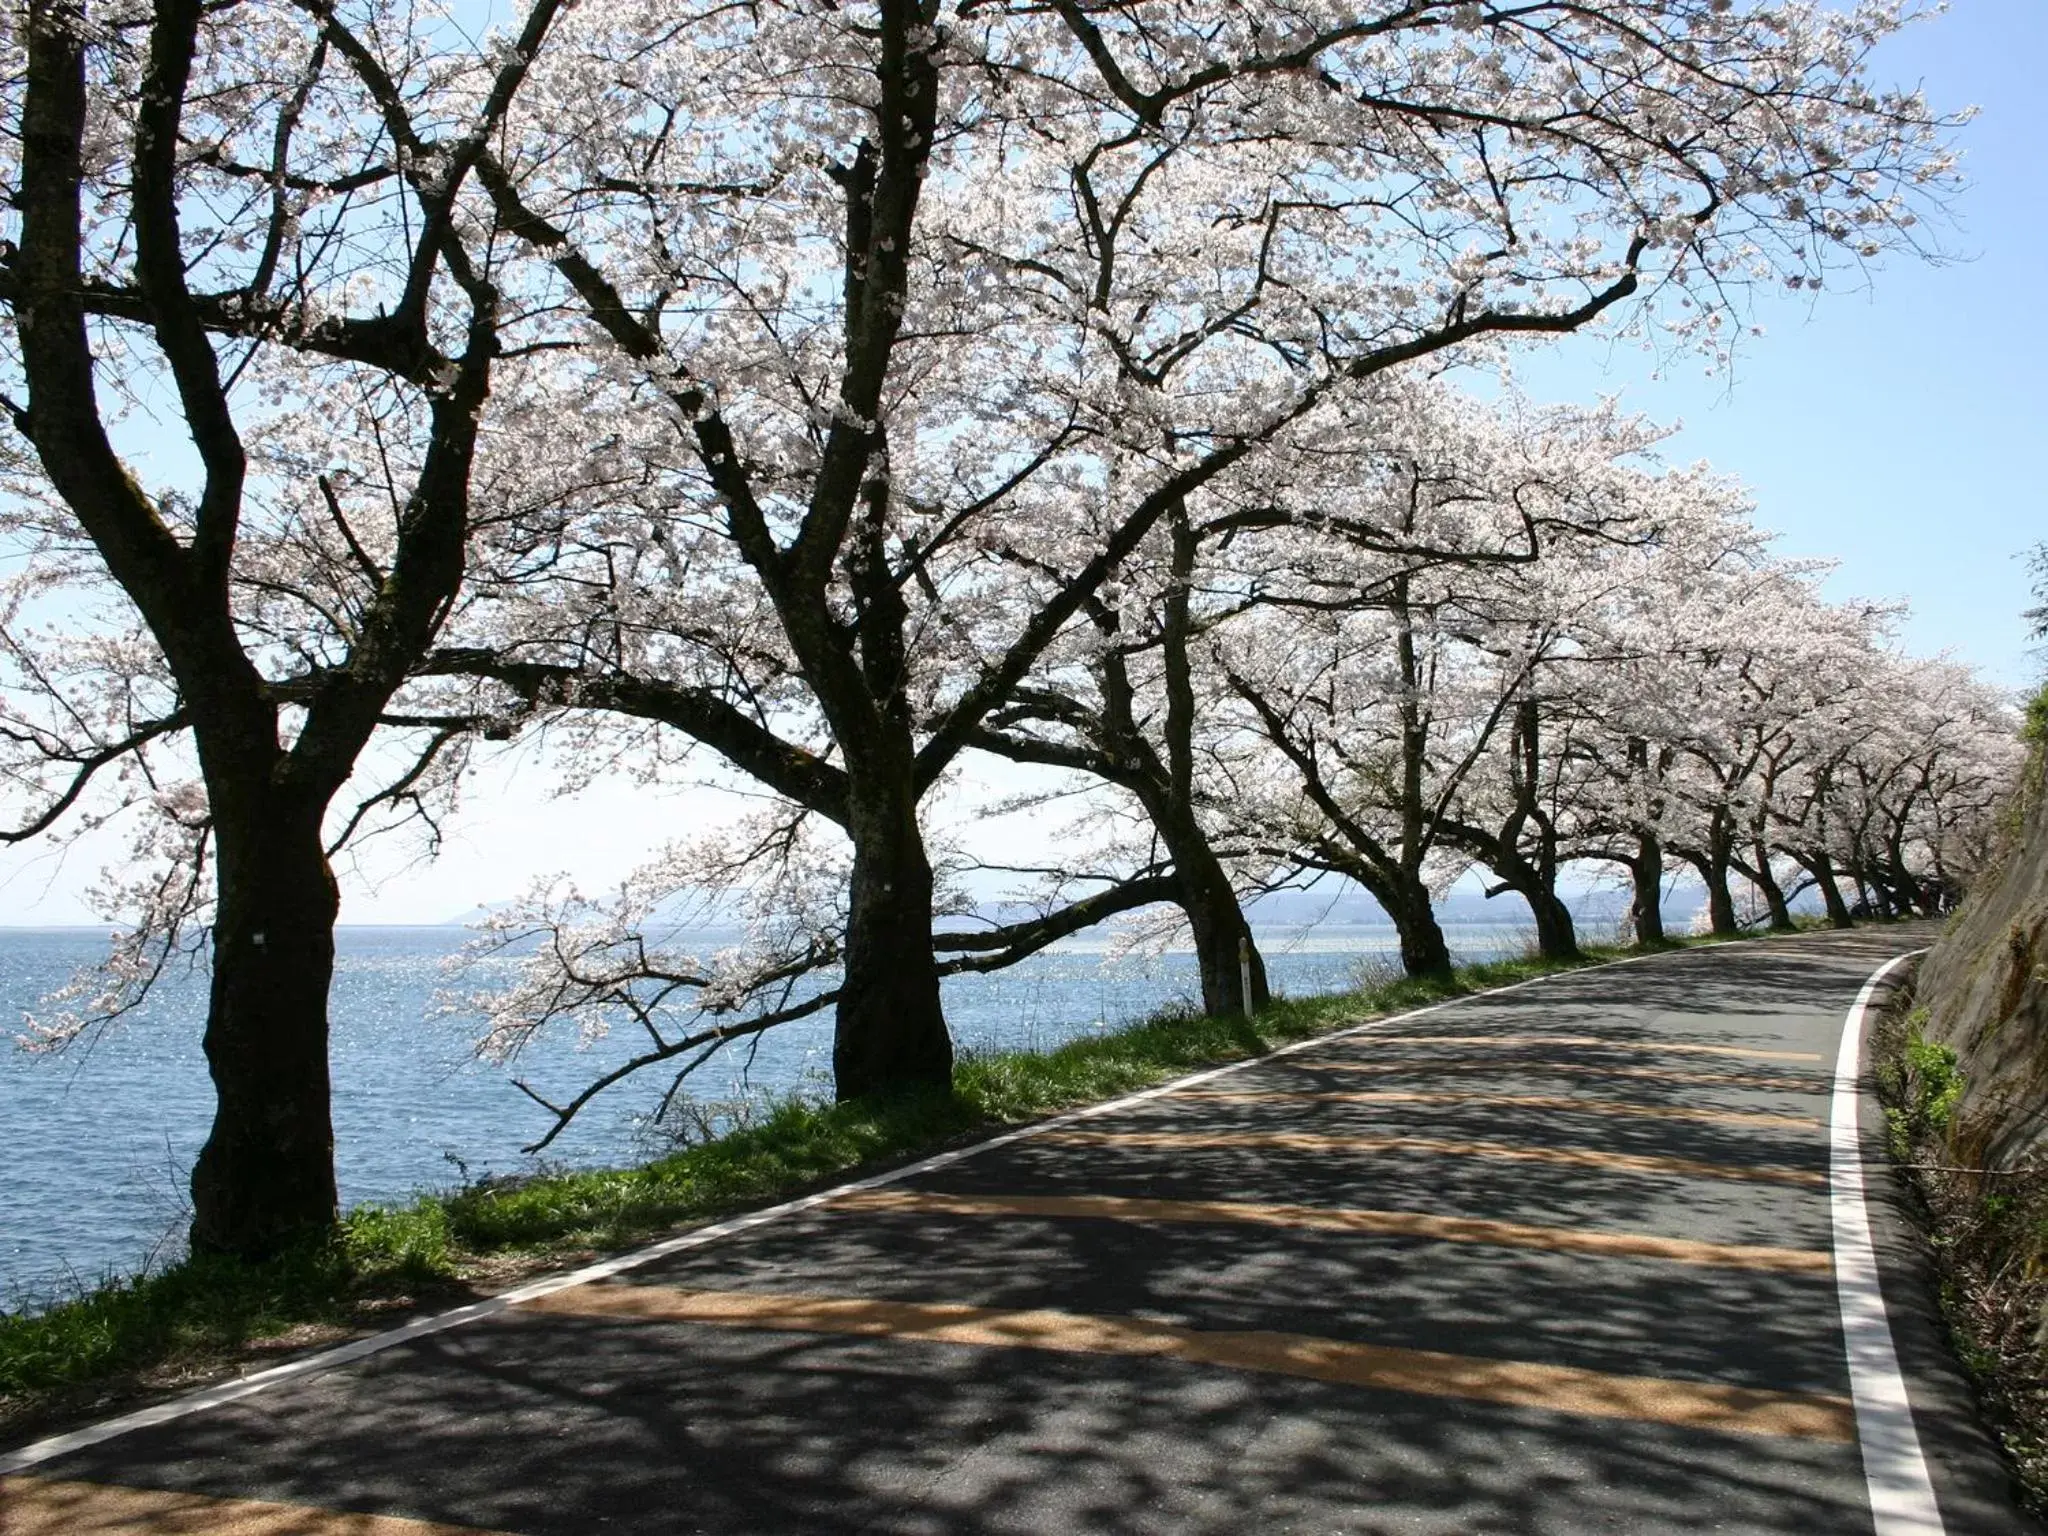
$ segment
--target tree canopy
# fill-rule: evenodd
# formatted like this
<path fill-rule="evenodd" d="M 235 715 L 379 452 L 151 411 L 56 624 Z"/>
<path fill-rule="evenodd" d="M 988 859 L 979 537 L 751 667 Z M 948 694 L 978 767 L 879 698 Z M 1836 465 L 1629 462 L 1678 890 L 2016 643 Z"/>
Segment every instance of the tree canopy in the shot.
<path fill-rule="evenodd" d="M 1194 935 L 1210 1009 L 1257 1006 L 1267 990 L 1242 898 L 1322 871 L 1355 877 L 1389 909 L 1414 969 L 1448 964 L 1431 898 L 1471 866 L 1527 902 L 1547 951 L 1576 948 L 1559 871 L 1589 859 L 1631 871 L 1642 938 L 1658 938 L 1656 888 L 1675 859 L 1706 883 L 1717 928 L 1738 922 L 1735 880 L 1780 924 L 1809 883 L 1837 915 L 1939 908 L 1980 844 L 2010 733 L 2001 701 L 1952 666 L 1900 657 L 1881 610 L 1833 608 L 1752 530 L 1739 486 L 1654 459 L 1659 432 L 1608 407 L 1554 408 L 1462 387 L 1547 339 L 1590 327 L 1726 362 L 1759 285 L 1817 290 L 1889 253 L 1918 253 L 1950 183 L 1949 118 L 1871 79 L 1868 55 L 1911 8 L 1717 0 L 1424 0 L 1247 7 L 1222 1 L 531 6 L 479 41 L 448 16 L 367 0 L 137 6 L 32 0 L 4 34 L 10 242 L 1 250 L 9 536 L 29 559 L 7 592 L 3 735 L 16 839 L 125 807 L 139 829 L 114 977 L 52 1034 L 119 1010 L 177 948 L 204 943 L 216 977 L 207 1039 L 222 1109 L 195 1183 L 203 1239 L 253 1253 L 332 1218 L 324 1059 L 337 848 L 398 823 L 433 834 L 479 745 L 540 729 L 572 744 L 583 774 L 691 775 L 709 753 L 766 797 L 742 827 L 679 829 L 614 899 L 554 886 L 494 921 L 486 945 L 547 939 L 485 1009 L 500 1052 L 563 1019 L 630 1020 L 672 1084 L 720 1043 L 830 1008 L 842 1096 L 950 1081 L 941 977 L 1011 963 L 1098 921 L 1165 904 Z M 975 923 L 939 792 L 991 753 L 1074 776 L 1091 828 L 1035 865 L 1032 911 Z M 713 956 L 671 942 L 683 903 L 739 913 L 749 942 Z"/>

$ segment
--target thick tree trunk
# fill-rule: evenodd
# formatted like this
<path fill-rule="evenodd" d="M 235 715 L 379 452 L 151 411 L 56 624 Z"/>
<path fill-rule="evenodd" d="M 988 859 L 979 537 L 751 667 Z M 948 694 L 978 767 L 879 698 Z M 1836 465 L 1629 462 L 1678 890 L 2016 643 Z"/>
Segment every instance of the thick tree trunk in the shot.
<path fill-rule="evenodd" d="M 1375 858 L 1360 852 L 1348 854 L 1336 846 L 1326 846 L 1317 867 L 1348 876 L 1366 889 L 1395 926 L 1404 973 L 1410 977 L 1448 976 L 1453 963 L 1427 886 L 1416 872 L 1402 867 L 1390 859 Z"/>
<path fill-rule="evenodd" d="M 1570 911 L 1557 896 L 1545 872 L 1515 851 L 1512 845 L 1493 841 L 1483 858 L 1502 883 L 1488 893 L 1490 897 L 1511 890 L 1524 897 L 1534 921 L 1539 955 L 1548 960 L 1569 961 L 1583 958 Z"/>
<path fill-rule="evenodd" d="M 1793 932 L 1796 928 L 1782 887 L 1777 880 L 1772 869 L 1768 849 L 1760 843 L 1754 849 L 1755 866 L 1750 878 L 1764 896 L 1769 917 L 1769 927 L 1776 932 Z"/>
<path fill-rule="evenodd" d="M 1728 879 L 1729 871 L 1728 865 L 1709 860 L 1698 866 L 1708 895 L 1710 916 L 1710 930 L 1715 936 L 1732 937 L 1740 931 Z"/>
<path fill-rule="evenodd" d="M 1853 923 L 1848 905 L 1840 890 L 1831 858 L 1825 850 L 1800 857 L 1800 862 L 1813 878 L 1821 896 L 1826 914 L 1832 927 L 1839 929 L 1851 928 Z"/>
<path fill-rule="evenodd" d="M 1711 933 L 1718 937 L 1733 937 L 1739 935 L 1740 927 L 1730 885 L 1734 851 L 1734 825 L 1724 807 L 1712 811 L 1706 837 L 1701 845 L 1676 851 L 1700 876 L 1708 897 Z"/>
<path fill-rule="evenodd" d="M 1212 1016 L 1236 1016 L 1244 1014 L 1243 956 L 1249 955 L 1252 1011 L 1264 1008 L 1271 1001 L 1264 962 L 1224 868 L 1196 826 L 1169 826 L 1173 816 L 1155 817 L 1174 862 L 1180 905 L 1190 924 L 1196 950 L 1204 1011 Z"/>
<path fill-rule="evenodd" d="M 1394 619 L 1400 682 L 1398 705 L 1401 726 L 1399 862 L 1389 869 L 1387 888 L 1374 893 L 1397 928 L 1405 973 L 1411 978 L 1448 977 L 1452 969 L 1451 955 L 1434 911 L 1433 898 L 1420 876 L 1431 802 L 1424 788 L 1429 756 L 1430 714 L 1422 707 L 1424 666 L 1416 645 L 1411 576 L 1404 572 L 1393 581 L 1390 613 Z M 1413 531 L 1413 513 L 1404 516 L 1403 531 Z"/>
<path fill-rule="evenodd" d="M 1109 753 L 1135 770 L 1137 791 L 1172 858 L 1196 946 L 1205 1012 L 1215 1017 L 1263 1009 L 1270 1000 L 1264 964 L 1225 869 L 1217 857 L 1197 815 L 1194 737 L 1198 715 L 1190 645 L 1194 630 L 1190 592 L 1200 543 L 1184 502 L 1175 501 L 1166 516 L 1172 549 L 1171 582 L 1164 600 L 1161 654 L 1165 698 L 1164 761 L 1140 731 L 1131 680 L 1121 656 L 1105 660 L 1104 701 L 1114 730 Z M 1250 997 L 1245 997 L 1248 964 Z"/>
<path fill-rule="evenodd" d="M 1539 952 L 1544 959 L 1569 961 L 1582 958 L 1582 952 L 1577 943 L 1574 923 L 1569 910 L 1554 892 L 1538 886 L 1532 886 L 1522 891 L 1535 922 Z"/>
<path fill-rule="evenodd" d="M 850 786 L 848 830 L 854 845 L 844 977 L 837 1009 L 834 1047 L 835 1091 L 840 1100 L 907 1089 L 950 1087 L 954 1052 L 940 1004 L 939 982 L 931 938 L 933 877 L 916 816 L 916 795 L 906 763 L 899 775 L 855 774 Z"/>
<path fill-rule="evenodd" d="M 1235 897 L 1227 891 L 1220 899 L 1212 891 L 1190 897 L 1184 895 L 1182 902 L 1193 932 L 1201 980 L 1204 1012 L 1216 1016 L 1241 1016 L 1245 1011 L 1243 969 L 1249 963 L 1252 1011 L 1261 1010 L 1271 1001 L 1264 961 Z"/>
<path fill-rule="evenodd" d="M 206 780 L 217 882 L 212 981 L 204 1046 L 217 1096 L 215 1119 L 191 1175 L 194 1250 L 261 1258 L 333 1228 L 337 1212 L 327 1057 L 327 999 L 338 898 L 321 837 L 325 810 L 379 725 L 385 704 L 432 642 L 463 581 L 471 466 L 497 344 L 494 290 L 469 277 L 443 216 L 468 170 L 422 198 L 421 242 L 400 265 L 436 280 L 412 284 L 400 309 L 376 311 L 382 341 L 344 347 L 352 366 L 412 378 L 438 338 L 464 330 L 438 298 L 444 269 L 472 303 L 462 352 L 436 368 L 431 434 L 384 567 L 356 548 L 374 593 L 329 634 L 309 633 L 302 653 L 327 660 L 288 751 L 279 745 L 278 703 L 246 646 L 235 602 L 247 461 L 221 356 L 257 339 L 322 352 L 308 336 L 285 337 L 253 313 L 208 337 L 222 316 L 190 292 L 180 127 L 195 60 L 206 56 L 200 4 L 156 6 L 148 36 L 129 180 L 119 192 L 94 191 L 92 219 L 125 225 L 136 285 L 126 293 L 153 334 L 203 481 L 174 517 L 133 478 L 110 439 L 98 399 L 81 264 L 88 89 L 82 7 L 41 4 L 30 8 L 17 199 L 22 239 L 11 298 L 29 402 L 9 412 L 31 438 L 54 486 L 161 647 Z M 481 143 L 512 98 L 504 88 L 476 127 Z M 337 338 L 355 329 L 339 315 L 321 331 Z"/>
<path fill-rule="evenodd" d="M 1711 845 L 1704 849 L 1677 850 L 1680 856 L 1699 876 L 1707 895 L 1711 934 L 1731 938 L 1740 932 L 1729 882 L 1731 864 L 1724 850 Z"/>
<path fill-rule="evenodd" d="M 1323 867 L 1348 875 L 1368 891 L 1395 927 L 1404 973 L 1411 978 L 1448 976 L 1452 968 L 1452 959 L 1427 886 L 1417 873 L 1389 861 L 1358 856 L 1340 859 L 1335 849 L 1325 849 L 1328 862 Z"/>
<path fill-rule="evenodd" d="M 327 994 L 333 968 L 337 891 L 322 848 L 318 807 L 281 810 L 272 801 L 240 804 L 216 790 L 213 804 L 218 852 L 219 899 L 211 996 L 203 1045 L 218 1099 L 213 1126 L 191 1174 L 193 1250 L 260 1259 L 331 1230 L 338 1214 L 329 1097 Z"/>
<path fill-rule="evenodd" d="M 1639 834 L 1637 853 L 1629 862 L 1633 894 L 1630 916 L 1636 945 L 1642 948 L 1656 948 L 1668 942 L 1661 913 L 1664 853 L 1661 841 L 1655 833 Z"/>
<path fill-rule="evenodd" d="M 1448 976 L 1452 969 L 1452 960 L 1442 928 L 1436 918 L 1430 893 L 1419 879 L 1411 879 L 1387 891 L 1375 893 L 1397 930 L 1404 972 L 1411 978 Z"/>

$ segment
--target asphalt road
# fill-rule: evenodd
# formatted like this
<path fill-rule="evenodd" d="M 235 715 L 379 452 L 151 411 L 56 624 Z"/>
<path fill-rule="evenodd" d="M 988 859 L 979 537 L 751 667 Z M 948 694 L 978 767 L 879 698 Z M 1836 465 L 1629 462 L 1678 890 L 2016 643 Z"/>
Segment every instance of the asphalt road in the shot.
<path fill-rule="evenodd" d="M 269 1536 L 630 1533 L 1503 1532 L 2026 1532 L 1939 1338 L 1915 1254 L 1873 1165 L 1870 1206 L 1889 1325 L 1940 1514 L 1873 1520 L 1869 1475 L 1889 1476 L 1891 1450 L 1862 1454 L 1837 1286 L 1828 1124 L 1843 1019 L 1876 965 L 1929 935 L 1900 929 L 1701 950 L 1566 975 L 1411 1015 L 940 1160 L 552 1290 L 221 1402 L 219 1393 L 104 1438 L 0 1457 L 0 1527 L 5 1536 L 147 1532 Z M 1877 1163 L 1876 1107 L 1864 1103 L 1863 1150 Z"/>

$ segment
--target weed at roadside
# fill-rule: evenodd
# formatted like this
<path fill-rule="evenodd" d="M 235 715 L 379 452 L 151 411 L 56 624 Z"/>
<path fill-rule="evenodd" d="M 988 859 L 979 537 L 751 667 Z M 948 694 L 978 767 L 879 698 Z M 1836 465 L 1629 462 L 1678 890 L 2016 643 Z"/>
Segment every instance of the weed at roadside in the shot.
<path fill-rule="evenodd" d="M 1903 996 L 1877 1021 L 1869 1045 L 1876 1083 L 1885 1112 L 1889 1150 L 1910 1184 L 1937 1275 L 1937 1295 L 1956 1355 L 1973 1379 L 1988 1419 L 2013 1463 L 2024 1502 L 2037 1514 L 2048 1513 L 2048 1341 L 2042 1320 L 2048 1316 L 2048 1166 L 1983 1167 L 1976 1156 L 1957 1156 L 1956 1113 L 1965 1084 L 1955 1048 L 1924 1038 L 1927 1010 L 1911 1009 Z"/>

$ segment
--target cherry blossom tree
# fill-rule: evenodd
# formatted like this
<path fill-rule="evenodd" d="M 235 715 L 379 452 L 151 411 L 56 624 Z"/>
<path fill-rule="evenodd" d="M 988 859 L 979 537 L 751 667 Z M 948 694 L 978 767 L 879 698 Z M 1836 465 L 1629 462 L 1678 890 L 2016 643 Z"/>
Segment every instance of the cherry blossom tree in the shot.
<path fill-rule="evenodd" d="M 46 1027 L 46 1042 L 127 1007 L 176 953 L 203 951 L 213 970 L 204 1042 L 218 1107 L 192 1176 L 194 1247 L 260 1257 L 331 1224 L 337 1211 L 328 1098 L 327 1005 L 338 894 L 328 860 L 347 841 L 425 804 L 480 721 L 407 704 L 401 693 L 461 594 L 480 492 L 501 518 L 552 471 L 520 457 L 537 415 L 507 410 L 496 455 L 485 441 L 486 405 L 518 348 L 516 317 L 502 310 L 485 204 L 461 206 L 484 145 L 498 132 L 554 10 L 543 0 L 496 63 L 432 50 L 403 11 L 367 8 L 349 30 L 325 4 L 130 7 L 33 0 L 8 35 L 5 180 L 19 235 L 0 252 L 10 446 L 8 532 L 28 567 L 6 598 L 4 743 L 15 840 L 50 832 L 67 813 L 139 817 L 136 860 L 107 893 L 133 928 L 117 937 L 112 984 Z"/>
<path fill-rule="evenodd" d="M 2014 738 L 1998 698 L 1952 665 L 1907 661 L 1889 639 L 1896 605 L 1825 601 L 1819 589 L 1826 565 L 1777 559 L 1748 520 L 1747 499 L 1734 483 L 1705 481 L 1684 536 L 1666 540 L 1626 585 L 1631 600 L 1616 614 L 1614 664 L 1586 671 L 1575 690 L 1588 722 L 1579 746 L 1596 768 L 1585 857 L 1621 862 L 1632 870 L 1638 938 L 1655 940 L 1646 923 L 1669 855 L 1688 867 L 1707 892 L 1707 928 L 1723 935 L 1741 931 L 1752 896 L 1757 920 L 1781 932 L 1795 927 L 1794 902 L 1812 890 L 1832 924 L 1847 927 L 1853 914 L 1840 882 L 1856 878 L 1866 912 L 1931 911 L 1953 895 L 1950 865 L 1965 866 Z M 1933 809 L 1946 796 L 1953 817 Z"/>
<path fill-rule="evenodd" d="M 1245 791 L 1243 774 L 1250 766 L 1208 708 L 1214 669 L 1203 665 L 1204 638 L 1222 616 L 1241 608 L 1244 598 L 1227 580 L 1218 583 L 1204 559 L 1204 545 L 1242 530 L 1241 511 L 1197 515 L 1185 500 L 1168 509 L 1164 558 L 1147 560 L 1144 547 L 1119 571 L 1119 578 L 1084 604 L 1089 644 L 1053 648 L 971 738 L 971 746 L 1014 761 L 1068 769 L 1096 778 L 1132 800 L 1171 870 L 1171 892 L 1193 940 L 1205 1012 L 1226 1015 L 1266 1006 L 1270 996 L 1265 967 L 1241 904 L 1235 867 L 1249 851 L 1235 807 Z"/>
<path fill-rule="evenodd" d="M 560 986 L 532 983 L 494 1038 L 597 1006 L 640 1017 L 655 1062 L 830 1003 L 841 1094 L 949 1081 L 941 974 L 1007 961 L 1083 924 L 1163 898 L 1212 914 L 1211 959 L 1241 925 L 1214 815 L 1197 813 L 1195 573 L 1207 539 L 1296 564 L 1390 556 L 1405 580 L 1506 556 L 1506 546 L 1361 536 L 1301 497 L 1316 464 L 1372 456 L 1380 390 L 1403 370 L 1463 363 L 1596 324 L 1725 358 L 1753 285 L 1817 286 L 1889 250 L 1912 249 L 1947 180 L 1946 119 L 1868 80 L 1867 57 L 1908 8 L 1687 0 L 1441 0 L 1308 12 L 1188 0 L 1039 6 L 900 0 L 827 8 L 536 3 L 479 51 L 447 21 L 365 0 L 128 8 L 34 1 L 7 46 L 16 243 L 0 253 L 21 537 L 35 564 L 8 601 L 9 727 L 25 837 L 105 792 L 150 812 L 147 877 L 117 882 L 160 942 L 123 962 L 138 985 L 169 947 L 203 936 L 215 970 L 207 1039 L 222 1110 L 195 1176 L 198 1244 L 259 1253 L 333 1215 L 324 1053 L 336 847 L 448 794 L 468 744 L 535 724 L 590 746 L 591 762 L 660 775 L 708 750 L 775 797 L 766 820 L 727 839 L 683 838 L 614 900 L 537 902 Z M 1113 691 L 1112 653 L 1150 633 L 1120 602 L 1135 590 L 1165 605 L 1157 652 L 1168 725 L 1152 749 L 1167 855 L 995 931 L 934 930 L 955 900 L 933 797 L 1069 656 Z M 665 900 L 742 884 L 760 941 L 739 957 L 674 955 L 647 941 Z M 1463 670 L 1505 700 L 1536 654 L 1443 631 Z M 148 414 L 176 422 L 175 451 L 145 463 Z M 1907 858 L 1926 789 L 1890 819 Z M 1524 857 L 1521 831 L 1495 826 L 1494 857 Z M 1518 760 L 1545 757 L 1514 707 Z"/>
<path fill-rule="evenodd" d="M 1583 771 L 1578 779 L 1579 828 L 1572 852 L 1577 859 L 1620 865 L 1631 886 L 1630 927 L 1639 945 L 1665 943 L 1662 909 L 1668 839 L 1685 837 L 1692 830 L 1691 807 L 1680 793 L 1681 747 L 1699 730 L 1702 691 L 1696 672 L 1702 634 L 1718 631 L 1736 578 L 1768 562 L 1768 539 L 1752 526 L 1753 501 L 1739 484 L 1697 465 L 1643 484 L 1642 515 L 1656 533 L 1633 547 L 1609 551 L 1610 577 L 1602 603 L 1585 615 L 1588 635 L 1564 685 L 1578 716 L 1573 745 Z"/>
<path fill-rule="evenodd" d="M 1608 316 L 1725 351 L 1742 291 L 1759 282 L 1819 285 L 1827 271 L 1918 240 L 1913 221 L 1946 175 L 1942 123 L 1914 96 L 1872 90 L 1864 60 L 1898 12 L 1660 0 L 1608 5 L 1440 3 L 1311 14 L 1186 3 L 960 7 L 893 1 L 824 11 L 630 5 L 579 10 L 533 63 L 540 88 L 476 167 L 500 218 L 532 248 L 526 292 L 555 303 L 639 416 L 670 435 L 633 517 L 611 506 L 612 536 L 569 538 L 583 562 L 442 660 L 532 707 L 611 712 L 685 734 L 840 830 L 852 849 L 834 1065 L 842 1094 L 946 1080 L 950 1062 L 931 936 L 935 879 L 918 808 L 1047 655 L 1177 511 L 1260 477 L 1260 459 L 1317 433 L 1376 377 L 1420 359 L 1571 331 Z"/>
<path fill-rule="evenodd" d="M 1876 658 L 1880 712 L 1872 728 L 1832 777 L 1839 868 L 1859 888 L 1859 904 L 1867 914 L 1884 917 L 1934 916 L 1952 908 L 1995 840 L 1997 817 L 2024 753 L 2012 704 L 1951 660 L 1906 658 L 1893 654 Z"/>
<path fill-rule="evenodd" d="M 1545 721 L 1571 690 L 1550 675 L 1588 644 L 1587 618 L 1611 588 L 1609 555 L 1641 546 L 1657 533 L 1638 460 L 1662 434 L 1612 409 L 1539 411 L 1511 398 L 1489 409 L 1440 389 L 1400 429 L 1379 422 L 1376 454 L 1352 454 L 1324 506 L 1342 525 L 1377 519 L 1379 545 L 1346 566 L 1315 542 L 1300 545 L 1291 586 L 1269 576 L 1265 612 L 1226 636 L 1228 685 L 1280 756 L 1299 798 L 1278 797 L 1269 833 L 1305 867 L 1349 876 L 1368 888 L 1400 930 L 1404 963 L 1413 974 L 1447 970 L 1450 952 L 1432 912 L 1434 890 L 1477 860 L 1528 901 L 1550 950 L 1572 951 L 1571 921 L 1554 889 L 1564 847 L 1554 770 L 1575 760 L 1570 750 L 1545 750 Z"/>
<path fill-rule="evenodd" d="M 1740 928 L 1734 881 L 1738 876 L 1757 894 L 1769 925 L 1783 932 L 1793 927 L 1788 895 L 1775 864 L 1777 828 L 1808 762 L 1834 744 L 1825 734 L 1871 664 L 1884 610 L 1865 605 L 1828 605 L 1816 590 L 1826 566 L 1762 558 L 1701 578 L 1700 589 L 1712 605 L 1688 634 L 1671 678 L 1686 701 L 1686 719 L 1666 744 L 1679 758 L 1669 785 L 1687 813 L 1665 842 L 1695 873 L 1707 890 L 1710 931 L 1726 935 Z"/>

